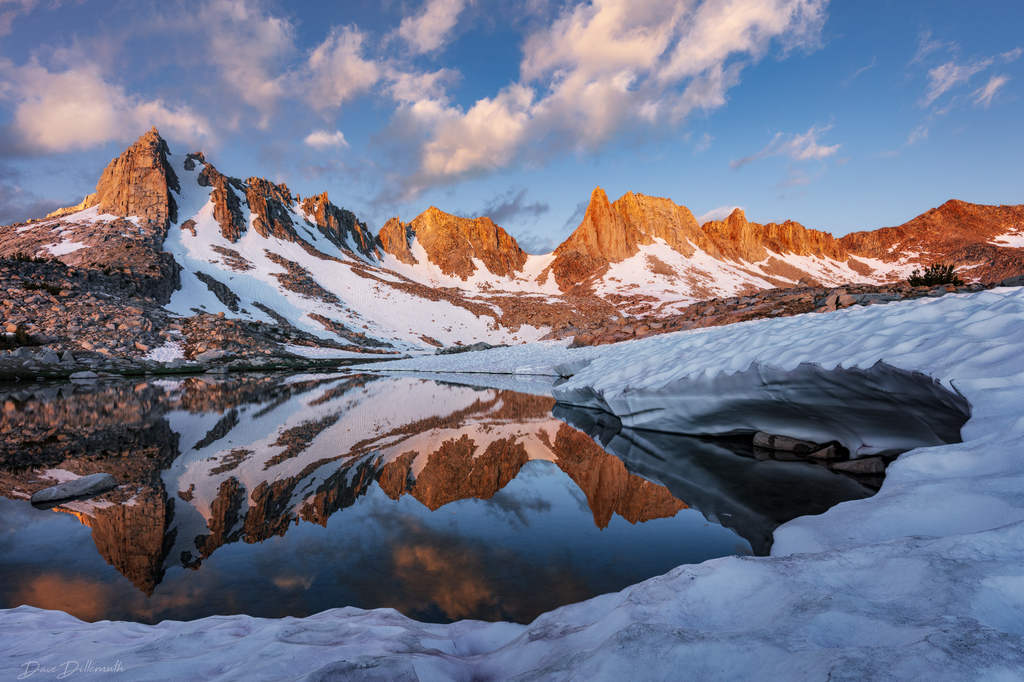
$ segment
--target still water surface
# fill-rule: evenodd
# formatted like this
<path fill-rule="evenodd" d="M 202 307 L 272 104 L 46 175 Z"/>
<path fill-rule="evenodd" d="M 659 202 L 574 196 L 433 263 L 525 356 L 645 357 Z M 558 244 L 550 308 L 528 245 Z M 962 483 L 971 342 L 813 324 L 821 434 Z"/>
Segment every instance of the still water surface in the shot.
<path fill-rule="evenodd" d="M 765 553 L 777 523 L 871 492 L 849 479 L 803 463 L 755 462 L 731 445 L 664 435 L 639 439 L 611 433 L 599 416 L 556 406 L 552 398 L 520 391 L 470 387 L 407 376 L 309 375 L 212 377 L 15 388 L 2 393 L 0 484 L 0 608 L 25 604 L 66 611 L 86 620 L 117 619 L 146 622 L 240 613 L 258 616 L 304 616 L 334 607 L 392 607 L 409 616 L 436 622 L 467 618 L 526 622 L 555 607 L 619 589 L 683 564 L 734 554 Z M 107 470 L 123 484 L 111 493 L 46 509 L 33 508 L 25 498 L 49 478 Z"/>

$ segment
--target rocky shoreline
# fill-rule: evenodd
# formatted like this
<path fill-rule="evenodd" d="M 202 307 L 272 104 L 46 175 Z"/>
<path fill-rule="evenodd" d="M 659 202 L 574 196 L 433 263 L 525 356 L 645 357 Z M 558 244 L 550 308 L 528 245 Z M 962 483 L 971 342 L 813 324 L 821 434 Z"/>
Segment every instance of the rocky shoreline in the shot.
<path fill-rule="evenodd" d="M 1024 286 L 1024 276 L 1014 276 L 997 283 L 973 283 L 962 285 L 912 286 L 905 282 L 879 285 L 857 284 L 828 288 L 811 286 L 762 290 L 749 295 L 724 298 L 714 298 L 694 303 L 678 313 L 661 314 L 656 309 L 637 315 L 616 317 L 577 330 L 572 343 L 573 347 L 601 345 L 672 332 L 698 328 L 720 326 L 752 320 L 796 315 L 807 313 L 826 313 L 856 305 L 874 305 L 921 298 L 933 298 L 956 293 L 960 294 L 973 293 L 1001 286 Z"/>

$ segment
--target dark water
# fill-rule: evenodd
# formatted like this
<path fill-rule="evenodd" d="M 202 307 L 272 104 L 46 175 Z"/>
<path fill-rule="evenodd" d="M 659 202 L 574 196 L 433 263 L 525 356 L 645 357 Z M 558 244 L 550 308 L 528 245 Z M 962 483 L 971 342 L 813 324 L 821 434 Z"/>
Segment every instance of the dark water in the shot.
<path fill-rule="evenodd" d="M 744 444 L 610 431 L 599 415 L 556 407 L 551 398 L 516 391 L 474 388 L 419 379 L 352 374 L 183 379 L 33 387 L 0 391 L 0 495 L 0 608 L 24 604 L 64 610 L 86 620 L 119 619 L 146 622 L 238 613 L 260 616 L 305 616 L 334 606 L 393 607 L 414 618 L 436 621 L 470 618 L 527 622 L 548 609 L 628 586 L 679 565 L 734 554 L 765 553 L 777 524 L 872 492 L 855 481 L 803 462 L 757 462 L 743 453 Z M 46 471 L 110 472 L 123 484 L 110 494 L 45 510 L 33 508 L 24 497 L 42 486 Z"/>

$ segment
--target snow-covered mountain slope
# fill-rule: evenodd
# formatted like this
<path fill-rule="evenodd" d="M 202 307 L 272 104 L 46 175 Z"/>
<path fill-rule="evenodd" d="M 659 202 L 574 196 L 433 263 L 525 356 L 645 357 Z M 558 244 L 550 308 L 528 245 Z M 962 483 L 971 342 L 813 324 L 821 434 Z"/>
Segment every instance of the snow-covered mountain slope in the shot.
<path fill-rule="evenodd" d="M 586 349 L 525 346 L 401 361 L 406 368 L 511 371 L 525 367 L 575 373 L 559 390 L 592 392 L 614 406 L 618 398 L 683 391 L 696 376 L 727 376 L 757 363 L 788 371 L 805 364 L 868 368 L 880 360 L 903 370 L 920 372 L 962 392 L 972 408 L 960 442 L 912 450 L 891 464 L 879 494 L 841 504 L 821 515 L 797 519 L 777 529 L 771 557 L 728 557 L 678 569 L 618 592 L 554 610 L 528 625 L 466 621 L 445 625 L 418 623 L 389 610 L 333 609 L 309 618 L 276 620 L 233 616 L 151 626 L 117 622 L 84 623 L 62 613 L 24 607 L 5 611 L 0 618 L 0 666 L 18 670 L 24 660 L 59 653 L 60 659 L 122 660 L 136 679 L 183 678 L 301 677 L 464 679 L 517 676 L 524 679 L 617 678 L 671 679 L 683 674 L 696 678 L 1018 680 L 1024 665 L 1024 494 L 1024 422 L 1019 405 L 1024 404 L 1024 289 L 1016 288 L 781 319 L 765 320 Z"/>
<path fill-rule="evenodd" d="M 456 303 L 462 299 L 454 296 L 435 296 L 385 268 L 372 256 L 363 255 L 344 241 L 342 247 L 325 237 L 301 210 L 297 203 L 280 205 L 298 236 L 259 233 L 255 225 L 258 215 L 245 203 L 239 207 L 243 229 L 236 241 L 226 237 L 214 215 L 215 206 L 208 190 L 198 184 L 201 164 L 197 163 L 191 171 L 179 166 L 182 185 L 178 224 L 170 227 L 164 247 L 183 268 L 180 287 L 167 307 L 185 316 L 198 310 L 272 322 L 281 318 L 301 329 L 351 342 L 368 336 L 370 345 L 395 344 L 400 350 L 424 346 L 424 335 L 446 345 L 482 341 L 518 342 L 538 339 L 547 330 L 524 328 L 514 330 L 494 325 L 491 317 Z M 222 285 L 229 293 L 218 297 L 216 291 Z"/>
<path fill-rule="evenodd" d="M 72 267 L 126 276 L 140 295 L 154 297 L 176 314 L 217 313 L 229 318 L 293 327 L 348 352 L 415 352 L 441 345 L 526 342 L 568 336 L 619 315 L 667 316 L 700 299 L 743 295 L 763 289 L 801 285 L 833 286 L 857 282 L 880 283 L 903 279 L 913 268 L 939 261 L 957 265 L 965 279 L 995 282 L 1024 271 L 1024 252 L 1019 243 L 1024 224 L 1024 206 L 981 206 L 953 200 L 898 227 L 855 233 L 839 239 L 793 222 L 757 224 L 738 210 L 723 220 L 698 225 L 690 210 L 667 199 L 629 192 L 612 203 L 600 188 L 595 189 L 581 224 L 552 254 L 528 255 L 506 231 L 486 217 L 464 218 L 431 207 L 408 223 L 393 217 L 375 236 L 355 215 L 332 204 L 326 193 L 302 199 L 284 186 L 253 176 L 244 181 L 221 173 L 201 154 L 175 154 L 154 128 L 105 168 L 96 191 L 79 205 L 58 211 L 45 220 L 0 229 L 0 256 L 55 258 Z"/>

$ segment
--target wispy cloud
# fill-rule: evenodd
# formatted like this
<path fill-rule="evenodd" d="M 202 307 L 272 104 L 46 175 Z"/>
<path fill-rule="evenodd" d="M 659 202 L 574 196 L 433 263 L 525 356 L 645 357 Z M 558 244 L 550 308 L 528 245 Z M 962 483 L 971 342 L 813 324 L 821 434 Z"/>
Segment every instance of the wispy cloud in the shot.
<path fill-rule="evenodd" d="M 948 51 L 955 52 L 959 50 L 958 44 L 952 41 L 945 41 L 934 38 L 931 31 L 925 31 L 920 34 L 917 48 L 914 55 L 911 60 L 910 64 L 917 64 L 921 63 L 932 54 L 942 51 Z"/>
<path fill-rule="evenodd" d="M 848 78 L 843 81 L 843 85 L 846 86 L 866 72 L 876 67 L 878 62 L 877 56 L 873 56 L 871 62 L 855 70 Z"/>
<path fill-rule="evenodd" d="M 1010 80 L 1008 76 L 1002 75 L 993 75 L 984 86 L 973 92 L 972 96 L 976 105 L 982 106 L 988 108 L 998 91 Z"/>
<path fill-rule="evenodd" d="M 927 139 L 929 132 L 928 125 L 922 124 L 916 127 L 909 133 L 905 145 L 910 146 Z"/>
<path fill-rule="evenodd" d="M 738 169 L 755 161 L 776 156 L 787 156 L 795 161 L 819 160 L 834 155 L 840 148 L 841 144 L 823 145 L 818 142 L 818 137 L 831 129 L 830 125 L 822 127 L 813 126 L 803 133 L 797 134 L 776 133 L 772 139 L 766 146 L 756 153 L 730 162 L 731 168 Z"/>
<path fill-rule="evenodd" d="M 714 140 L 713 136 L 706 132 L 704 132 L 697 141 L 694 146 L 694 152 L 701 153 L 707 151 L 711 146 Z"/>
<path fill-rule="evenodd" d="M 1009 63 L 1014 61 L 1021 57 L 1024 52 L 1024 48 L 1018 47 L 1011 50 L 1004 52 L 1000 54 L 1000 58 L 1005 62 Z"/>
<path fill-rule="evenodd" d="M 938 99 L 947 92 L 958 85 L 969 82 L 970 78 L 991 66 L 993 62 L 992 57 L 961 65 L 950 61 L 928 70 L 928 87 L 922 103 L 926 107 L 930 106 Z"/>

